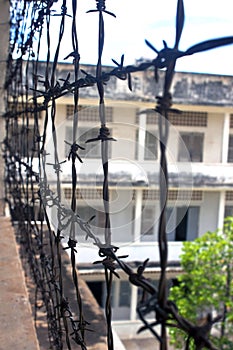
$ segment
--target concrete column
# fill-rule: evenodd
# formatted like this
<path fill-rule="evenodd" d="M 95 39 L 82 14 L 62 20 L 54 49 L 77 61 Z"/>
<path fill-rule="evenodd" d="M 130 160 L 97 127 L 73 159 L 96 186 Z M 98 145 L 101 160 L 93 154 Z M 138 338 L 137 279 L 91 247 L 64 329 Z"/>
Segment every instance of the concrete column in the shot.
<path fill-rule="evenodd" d="M 5 112 L 4 97 L 4 88 L 6 68 L 6 63 L 8 51 L 9 41 L 9 0 L 0 0 L 0 35 L 1 39 L 0 52 L 0 142 L 4 141 L 5 134 L 5 130 L 4 121 L 2 117 Z M 5 208 L 4 201 L 4 170 L 2 154 L 0 151 L 0 161 L 1 165 L 0 170 L 0 215 L 4 215 Z"/>
<path fill-rule="evenodd" d="M 115 281 L 114 292 L 113 307 L 117 307 L 119 306 L 120 294 L 120 280 L 116 279 Z"/>
<path fill-rule="evenodd" d="M 135 191 L 135 210 L 134 225 L 133 242 L 139 239 L 141 235 L 141 222 L 142 216 L 141 218 L 142 210 L 142 190 L 140 189 Z"/>
<path fill-rule="evenodd" d="M 222 229 L 221 228 L 223 227 L 224 221 L 225 204 L 225 191 L 221 191 L 219 195 L 219 202 L 218 219 L 218 228 Z"/>
<path fill-rule="evenodd" d="M 139 115 L 139 125 L 138 142 L 138 159 L 139 161 L 143 161 L 144 159 L 145 141 L 146 129 L 146 114 L 144 113 Z"/>
<path fill-rule="evenodd" d="M 137 294 L 138 288 L 136 286 L 132 285 L 131 286 L 131 296 L 130 313 L 130 320 L 132 321 L 136 320 L 137 312 L 136 313 L 137 303 Z"/>
<path fill-rule="evenodd" d="M 224 121 L 222 135 L 222 152 L 221 159 L 222 163 L 226 163 L 227 162 L 228 154 L 229 136 L 230 128 L 230 115 L 229 113 L 225 113 L 224 117 Z"/>

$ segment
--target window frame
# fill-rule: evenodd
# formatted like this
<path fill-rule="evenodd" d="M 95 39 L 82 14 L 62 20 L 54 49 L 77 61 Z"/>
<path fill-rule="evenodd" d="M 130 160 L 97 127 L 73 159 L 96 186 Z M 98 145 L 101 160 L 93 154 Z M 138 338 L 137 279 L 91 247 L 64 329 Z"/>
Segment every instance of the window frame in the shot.
<path fill-rule="evenodd" d="M 227 203 L 225 204 L 224 213 L 224 218 L 231 217 L 233 216 L 233 202 L 232 204 Z M 230 214 L 231 212 L 232 214 Z"/>
<path fill-rule="evenodd" d="M 229 134 L 228 146 L 228 150 L 227 161 L 229 163 L 233 163 L 233 134 Z M 232 142 L 232 146 L 231 144 Z"/>
<path fill-rule="evenodd" d="M 144 160 L 158 160 L 158 136 L 156 131 L 146 130 L 145 132 L 145 136 L 144 155 Z M 156 141 L 157 142 L 149 142 L 149 139 L 153 137 Z M 149 149 L 149 153 L 148 151 Z"/>
<path fill-rule="evenodd" d="M 142 208 L 141 225 L 141 237 L 146 236 L 152 237 L 154 235 L 155 225 L 155 215 L 156 215 L 155 211 L 155 207 L 151 202 L 151 205 L 146 205 L 146 207 Z M 145 215 L 149 215 L 148 216 L 145 221 Z M 148 225 L 148 227 L 150 228 L 146 229 Z"/>
<path fill-rule="evenodd" d="M 179 139 L 178 146 L 178 157 L 177 157 L 179 162 L 185 162 L 189 161 L 194 162 L 203 162 L 204 148 L 204 139 L 205 133 L 200 131 L 181 131 L 179 133 L 181 140 L 182 138 L 182 143 Z M 184 139 L 185 137 L 189 136 L 189 145 Z M 196 136 L 200 138 L 199 142 L 196 142 L 195 140 Z M 201 148 L 200 149 L 199 151 L 195 150 L 196 145 Z M 185 143 L 186 149 L 184 153 L 183 151 L 183 147 Z M 187 154 L 189 154 L 189 157 L 187 157 Z M 198 152 L 198 157 L 197 155 Z"/>
<path fill-rule="evenodd" d="M 143 155 L 143 160 L 146 161 L 150 160 L 157 161 L 158 161 L 159 155 L 158 136 L 158 131 L 156 130 L 149 130 L 145 129 L 145 136 L 143 148 L 144 148 Z M 135 146 L 136 144 L 135 151 L 135 159 L 138 160 L 139 160 L 139 147 L 143 147 L 139 144 L 139 128 L 137 128 L 135 134 Z M 151 135 L 151 137 L 153 136 L 155 140 L 157 141 L 148 145 L 148 140 L 150 136 L 147 135 Z M 153 150 L 151 146 L 151 145 L 153 145 Z M 149 148 L 149 153 L 148 151 Z"/>
<path fill-rule="evenodd" d="M 81 158 L 92 159 L 101 159 L 101 142 L 102 141 L 98 140 L 88 143 L 85 142 L 90 139 L 97 138 L 99 134 L 99 127 L 93 127 L 86 125 L 78 127 L 77 132 L 77 142 L 81 147 L 85 148 L 84 150 L 80 149 L 79 148 L 78 153 Z M 68 125 L 66 126 L 65 135 L 65 140 L 70 143 L 72 143 L 72 134 L 73 130 L 72 126 Z M 67 144 L 65 144 L 65 156 L 66 158 L 69 154 L 70 150 L 70 146 Z M 111 145 L 111 142 L 109 142 L 108 145 L 108 155 L 110 159 L 112 151 Z M 111 128 L 110 130 L 109 128 L 110 132 L 111 134 Z"/>

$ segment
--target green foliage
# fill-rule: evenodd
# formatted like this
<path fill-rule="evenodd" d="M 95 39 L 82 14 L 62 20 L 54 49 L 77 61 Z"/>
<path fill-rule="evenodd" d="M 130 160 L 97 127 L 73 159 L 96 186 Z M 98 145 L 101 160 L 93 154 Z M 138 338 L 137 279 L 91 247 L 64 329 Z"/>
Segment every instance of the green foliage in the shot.
<path fill-rule="evenodd" d="M 210 338 L 217 348 L 227 350 L 233 349 L 233 254 L 233 218 L 228 217 L 225 221 L 223 230 L 217 230 L 213 232 L 208 232 L 201 237 L 192 242 L 184 242 L 182 250 L 181 263 L 184 273 L 178 277 L 178 286 L 173 287 L 170 292 L 170 299 L 175 302 L 180 312 L 180 314 L 198 326 L 210 312 L 214 318 L 217 315 L 223 315 L 222 320 L 213 326 Z M 170 328 L 171 343 L 178 349 L 183 349 L 187 336 L 183 332 L 176 328 Z M 196 349 L 192 343 L 190 349 Z"/>

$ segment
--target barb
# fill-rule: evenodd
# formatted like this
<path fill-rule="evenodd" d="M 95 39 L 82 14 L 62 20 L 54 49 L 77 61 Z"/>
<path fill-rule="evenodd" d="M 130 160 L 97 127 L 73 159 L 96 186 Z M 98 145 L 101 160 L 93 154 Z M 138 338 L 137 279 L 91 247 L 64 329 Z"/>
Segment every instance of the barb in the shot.
<path fill-rule="evenodd" d="M 88 13 L 95 12 L 103 12 L 110 15 L 114 17 L 116 17 L 115 14 L 106 10 L 105 1 L 106 0 L 96 0 L 96 8 L 98 9 L 94 10 L 90 10 L 86 12 Z"/>
<path fill-rule="evenodd" d="M 63 141 L 67 144 L 71 146 L 70 151 L 68 155 L 68 160 L 72 159 L 72 161 L 75 161 L 76 157 L 81 163 L 83 163 L 82 159 L 79 157 L 78 153 L 77 153 L 79 149 L 84 150 L 86 149 L 82 147 L 75 142 L 76 143 L 70 144 L 69 142 L 65 141 Z"/>

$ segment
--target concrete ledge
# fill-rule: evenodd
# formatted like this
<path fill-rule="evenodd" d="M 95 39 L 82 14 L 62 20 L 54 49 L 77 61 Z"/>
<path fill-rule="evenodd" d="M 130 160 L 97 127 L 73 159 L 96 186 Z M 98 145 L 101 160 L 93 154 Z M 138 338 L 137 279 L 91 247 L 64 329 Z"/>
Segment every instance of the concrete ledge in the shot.
<path fill-rule="evenodd" d="M 46 315 L 41 314 L 36 318 L 40 321 L 35 330 L 32 309 L 34 308 L 35 296 L 34 284 L 30 276 L 26 273 L 26 280 L 23 268 L 29 272 L 26 261 L 21 262 L 19 251 L 15 236 L 15 229 L 17 234 L 17 228 L 12 227 L 9 217 L 0 216 L 0 245 L 1 249 L 0 258 L 0 301 L 1 305 L 0 322 L 0 350 L 12 349 L 23 350 L 47 350 L 49 346 L 47 328 Z M 84 280 L 79 275 L 79 286 L 82 299 L 85 318 L 90 323 L 90 327 L 94 332 L 87 332 L 85 341 L 88 350 L 107 350 L 106 335 L 106 323 L 103 311 L 99 306 Z M 70 258 L 63 249 L 62 252 L 62 261 L 63 279 L 65 294 L 69 301 L 74 314 L 77 309 L 77 304 L 75 291 L 72 280 Z M 125 350 L 125 347 L 114 330 L 114 350 Z M 65 343 L 63 348 L 66 349 Z"/>
<path fill-rule="evenodd" d="M 0 257 L 0 302 L 1 306 L 0 321 L 0 350 L 12 349 L 23 350 L 39 350 L 39 347 L 33 322 L 32 314 L 25 283 L 24 275 L 17 248 L 14 232 L 9 218 L 0 215 L 0 246 L 1 250 Z"/>

